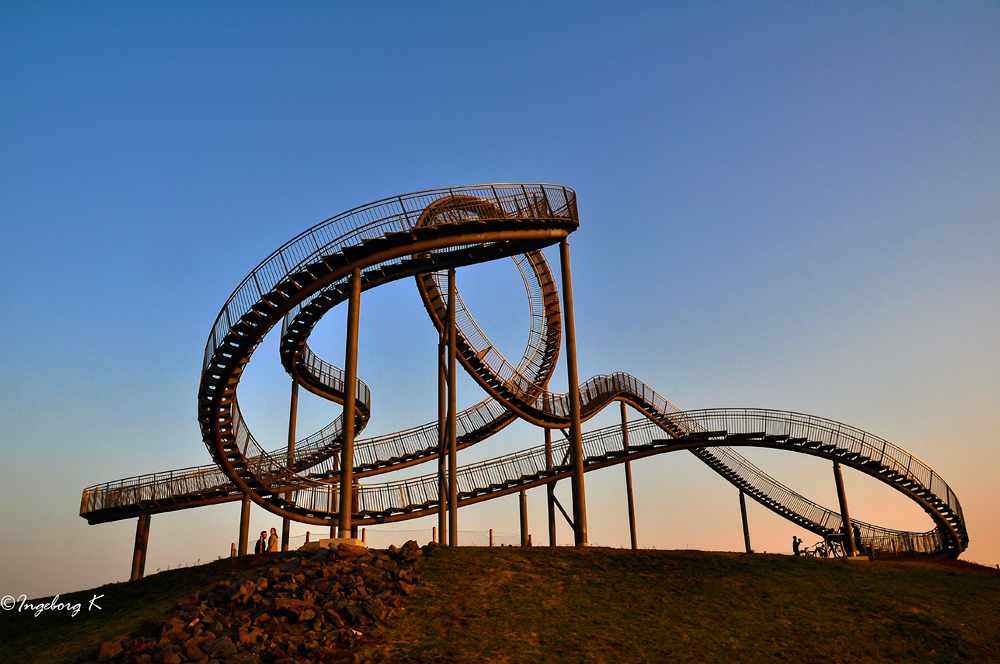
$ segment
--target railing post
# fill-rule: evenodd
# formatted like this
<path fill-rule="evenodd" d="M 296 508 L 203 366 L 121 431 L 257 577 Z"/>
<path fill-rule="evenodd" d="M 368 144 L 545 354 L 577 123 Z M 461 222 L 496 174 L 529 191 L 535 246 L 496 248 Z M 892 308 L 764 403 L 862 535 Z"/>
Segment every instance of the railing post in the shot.
<path fill-rule="evenodd" d="M 833 466 L 838 498 L 840 506 L 842 519 L 842 526 L 845 537 L 844 541 L 848 546 L 848 555 L 855 557 L 857 553 L 852 524 L 849 513 L 840 464 L 838 461 L 834 461 Z"/>
<path fill-rule="evenodd" d="M 142 514 L 138 518 L 130 579 L 132 581 L 143 578 L 148 540 L 150 519 L 150 515 L 146 514 Z"/>
<path fill-rule="evenodd" d="M 570 408 L 570 446 L 573 468 L 572 484 L 575 539 L 575 546 L 587 546 L 588 542 L 586 515 L 583 454 L 582 444 L 579 385 L 577 366 L 575 325 L 568 241 L 564 237 L 560 243 L 561 272 L 564 296 L 564 324 L 566 335 L 566 354 Z"/>
<path fill-rule="evenodd" d="M 288 437 L 287 464 L 289 472 L 293 472 L 295 445 L 298 391 L 298 382 L 293 377 L 291 390 L 288 432 Z M 290 519 L 285 516 L 282 521 L 281 551 L 289 551 L 290 526 Z M 284 497 L 286 501 L 291 502 L 292 494 L 291 490 L 284 492 Z"/>
<path fill-rule="evenodd" d="M 749 554 L 753 553 L 751 546 L 750 538 L 747 515 L 745 497 L 743 491 L 740 491 L 739 496 L 742 519 L 743 530 L 745 545 L 745 551 Z"/>
<path fill-rule="evenodd" d="M 339 538 L 352 538 L 352 516 L 353 458 L 355 430 L 357 362 L 361 284 L 361 270 L 355 267 L 350 278 L 350 293 L 348 306 L 346 341 L 343 416 L 342 422 L 343 436 L 341 463 L 339 524 Z"/>
<path fill-rule="evenodd" d="M 456 425 L 457 407 L 456 328 L 456 285 L 455 268 L 450 268 L 448 272 L 448 313 L 447 317 L 448 335 L 448 420 L 449 494 L 449 546 L 458 546 L 458 522 L 457 518 L 458 502 L 457 473 L 457 429 Z"/>
<path fill-rule="evenodd" d="M 631 461 L 625 461 L 625 470 L 627 497 L 628 511 L 630 531 L 631 547 L 635 551 L 637 548 L 637 543 L 633 489 L 631 466 Z M 621 427 L 624 451 L 628 455 L 629 445 L 629 437 L 627 421 L 626 404 L 622 401 L 620 405 Z"/>
<path fill-rule="evenodd" d="M 447 465 L 449 432 L 447 421 L 447 391 L 448 387 L 447 368 L 447 341 L 446 332 L 442 331 L 439 336 L 437 361 L 438 367 L 438 495 L 439 499 L 438 510 L 438 531 L 441 535 L 439 544 L 448 545 L 447 521 L 448 495 Z"/>
<path fill-rule="evenodd" d="M 251 502 L 248 494 L 244 494 L 242 500 L 241 510 L 240 531 L 238 543 L 238 553 L 241 557 L 247 555 L 248 540 L 249 534 L 249 528 L 250 506 Z"/>

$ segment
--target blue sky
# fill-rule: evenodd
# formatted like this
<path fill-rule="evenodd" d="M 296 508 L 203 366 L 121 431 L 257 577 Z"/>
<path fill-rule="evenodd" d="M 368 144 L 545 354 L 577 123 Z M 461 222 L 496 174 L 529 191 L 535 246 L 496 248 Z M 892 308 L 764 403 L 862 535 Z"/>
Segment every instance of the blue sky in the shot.
<path fill-rule="evenodd" d="M 682 408 L 749 406 L 795 410 L 843 421 L 900 444 L 942 474 L 963 501 L 971 538 L 968 560 L 999 564 L 1000 352 L 1000 10 L 995 3 L 770 4 L 766 7 L 726 4 L 382 4 L 371 8 L 318 4 L 6 3 L 0 9 L 0 338 L 1 527 L 26 545 L 6 548 L 0 566 L 4 594 L 65 592 L 127 577 L 134 522 L 89 526 L 77 516 L 80 491 L 93 483 L 208 462 L 195 417 L 201 356 L 211 325 L 230 292 L 263 257 L 300 231 L 341 211 L 384 197 L 429 188 L 495 181 L 556 182 L 578 192 L 582 226 L 571 238 L 581 378 L 618 369 L 634 373 Z M 362 307 L 361 376 L 374 390 L 373 434 L 433 420 L 434 333 L 408 280 L 367 293 Z M 641 546 L 738 550 L 742 546 L 736 490 L 684 453 L 634 464 Z M 238 509 L 233 504 L 153 517 L 147 571 L 227 555 L 238 528 Z M 487 332 L 514 355 L 524 344 L 526 311 L 512 263 L 461 269 L 458 286 Z M 240 392 L 252 426 L 269 448 L 283 443 L 288 392 L 270 337 L 255 356 Z M 617 467 L 587 476 L 591 542 L 613 546 L 627 544 L 622 471 Z M 922 512 L 873 480 L 848 472 L 852 514 L 891 527 L 930 528 Z M 831 472 L 824 461 L 753 450 L 746 454 L 779 479 L 829 506 L 836 504 Z M 513 496 L 462 511 L 461 526 L 473 542 L 487 530 L 517 533 L 517 500 Z M 796 529 L 754 504 L 750 512 L 755 549 L 785 552 Z M 540 443 L 540 431 L 517 425 L 464 457 L 479 460 Z M 319 325 L 313 344 L 335 363 L 342 356 L 343 311 Z M 299 431 L 322 426 L 337 408 L 306 398 Z M 375 543 L 430 531 L 426 519 L 369 533 Z M 542 491 L 530 491 L 532 533 L 544 541 Z M 477 402 L 482 393 L 463 377 L 459 405 Z M 272 526 L 276 519 L 255 507 L 252 531 Z"/>

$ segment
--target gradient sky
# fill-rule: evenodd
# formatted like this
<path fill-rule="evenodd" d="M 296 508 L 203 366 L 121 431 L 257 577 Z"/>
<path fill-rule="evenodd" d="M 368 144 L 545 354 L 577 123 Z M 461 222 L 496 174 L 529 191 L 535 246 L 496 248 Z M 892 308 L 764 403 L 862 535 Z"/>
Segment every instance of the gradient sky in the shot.
<path fill-rule="evenodd" d="M 292 236 L 329 216 L 380 198 L 424 189 L 494 181 L 555 182 L 577 190 L 582 226 L 571 237 L 580 376 L 628 370 L 682 408 L 742 406 L 792 410 L 840 420 L 891 440 L 921 458 L 944 477 L 962 501 L 972 542 L 964 559 L 1000 564 L 1000 7 L 995 3 L 770 3 L 765 7 L 712 3 L 379 4 L 374 8 L 314 3 L 3 3 L 0 7 L 0 407 L 1 594 L 34 596 L 91 587 L 128 576 L 135 521 L 89 526 L 78 515 L 81 490 L 99 482 L 209 462 L 196 422 L 196 392 L 207 334 L 227 296 L 259 261 Z M 433 420 L 435 334 L 408 279 L 364 295 L 359 374 L 373 390 L 374 414 L 367 436 Z M 634 463 L 640 546 L 741 550 L 737 491 L 685 452 Z M 237 503 L 152 517 L 147 572 L 227 555 L 239 529 Z M 526 340 L 527 306 L 512 262 L 460 269 L 458 286 L 486 332 L 514 356 Z M 270 336 L 255 355 L 239 392 L 250 424 L 268 449 L 283 445 L 289 391 Z M 898 493 L 854 471 L 845 471 L 852 516 L 891 527 L 928 530 L 931 520 Z M 617 467 L 587 475 L 590 541 L 611 547 L 628 544 L 623 471 Z M 837 503 L 829 463 L 788 453 L 748 450 L 745 454 L 781 481 L 832 508 Z M 510 542 L 517 530 L 517 497 L 511 496 L 460 511 L 463 542 L 483 542 L 489 527 Z M 756 550 L 789 552 L 791 536 L 813 537 L 753 503 L 750 533 Z M 462 463 L 541 444 L 541 431 L 520 424 L 461 456 Z M 317 327 L 313 346 L 338 365 L 343 355 L 343 306 Z M 431 519 L 369 530 L 374 545 L 430 536 Z M 299 432 L 320 428 L 340 409 L 304 396 Z M 543 489 L 529 492 L 533 540 L 545 542 Z M 463 376 L 459 407 L 481 400 L 482 392 Z M 278 519 L 254 506 L 251 532 L 277 525 Z M 614 422 L 615 408 L 586 428 Z M 569 505 L 568 482 L 556 492 Z"/>

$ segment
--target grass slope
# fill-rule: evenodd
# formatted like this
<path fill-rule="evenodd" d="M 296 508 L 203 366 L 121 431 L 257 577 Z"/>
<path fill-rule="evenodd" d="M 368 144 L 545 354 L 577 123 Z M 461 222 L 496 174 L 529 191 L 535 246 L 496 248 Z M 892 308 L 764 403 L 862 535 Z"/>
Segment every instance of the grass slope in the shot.
<path fill-rule="evenodd" d="M 421 564 L 422 587 L 407 601 L 405 613 L 390 625 L 387 636 L 390 662 L 656 662 L 679 661 L 741 662 L 776 661 L 876 662 L 897 661 L 922 662 L 1000 661 L 1000 575 L 987 568 L 956 562 L 853 562 L 769 555 L 588 549 L 462 548 L 442 551 Z"/>
<path fill-rule="evenodd" d="M 560 549 L 474 548 L 440 549 L 418 566 L 422 581 L 416 593 L 405 600 L 404 613 L 390 624 L 381 650 L 390 661 L 414 664 L 436 662 L 659 662 L 672 661 L 745 662 L 772 661 L 885 662 L 1000 662 L 1000 572 L 959 562 L 856 562 L 724 553 Z M 39 617 L 15 610 L 0 612 L 0 662 L 71 662 L 108 640 L 135 630 L 144 622 L 167 618 L 176 601 L 225 579 L 237 580 L 290 554 L 269 554 L 162 572 L 136 582 L 109 585 L 68 595 L 60 601 L 83 604 L 75 619 L 66 612 L 46 611 Z M 102 594 L 100 611 L 86 611 L 91 597 Z"/>

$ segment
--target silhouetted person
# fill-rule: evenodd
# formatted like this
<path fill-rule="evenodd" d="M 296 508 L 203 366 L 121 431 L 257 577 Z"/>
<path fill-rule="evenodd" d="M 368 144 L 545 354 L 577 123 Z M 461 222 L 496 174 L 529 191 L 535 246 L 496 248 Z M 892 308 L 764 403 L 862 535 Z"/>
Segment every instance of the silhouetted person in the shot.
<path fill-rule="evenodd" d="M 261 531 L 260 536 L 258 540 L 255 545 L 255 554 L 261 554 L 265 552 L 266 546 L 266 531 Z"/>
<path fill-rule="evenodd" d="M 277 533 L 275 528 L 270 528 L 270 535 L 267 542 L 267 552 L 278 552 L 278 544 L 279 542 Z"/>
<path fill-rule="evenodd" d="M 856 549 L 859 554 L 861 551 L 861 536 L 859 527 L 855 524 L 853 527 L 853 533 L 855 544 Z"/>
<path fill-rule="evenodd" d="M 802 540 L 799 539 L 795 536 L 793 536 L 793 552 L 795 556 L 800 556 L 800 551 L 799 547 Z"/>

